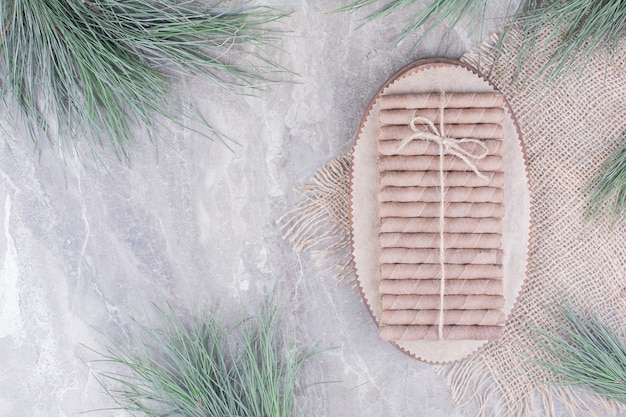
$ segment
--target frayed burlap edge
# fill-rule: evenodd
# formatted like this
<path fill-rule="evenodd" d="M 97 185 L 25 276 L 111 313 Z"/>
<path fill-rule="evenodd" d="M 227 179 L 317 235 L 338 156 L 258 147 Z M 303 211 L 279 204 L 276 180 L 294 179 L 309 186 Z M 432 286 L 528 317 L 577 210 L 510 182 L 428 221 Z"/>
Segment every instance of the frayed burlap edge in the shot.
<path fill-rule="evenodd" d="M 296 191 L 302 195 L 303 199 L 278 220 L 284 238 L 291 243 L 298 252 L 306 251 L 310 253 L 317 266 L 328 272 L 340 282 L 354 283 L 354 268 L 352 263 L 351 250 L 350 227 L 348 218 L 349 206 L 349 184 L 352 159 L 352 154 L 348 153 L 329 162 L 314 175 L 311 183 L 299 186 Z"/>
<path fill-rule="evenodd" d="M 557 404 L 564 409 L 568 416 L 589 416 L 600 417 L 616 414 L 623 410 L 623 406 L 611 400 L 579 391 L 573 388 L 547 385 L 539 380 L 530 390 L 526 390 L 522 396 L 515 398 L 504 396 L 505 389 L 499 381 L 493 377 L 492 370 L 479 353 L 465 360 L 454 364 L 442 365 L 434 365 L 435 371 L 442 377 L 449 388 L 456 405 L 464 410 L 467 416 L 486 417 L 500 417 L 504 416 L 527 417 L 545 416 L 550 417 L 559 415 Z"/>

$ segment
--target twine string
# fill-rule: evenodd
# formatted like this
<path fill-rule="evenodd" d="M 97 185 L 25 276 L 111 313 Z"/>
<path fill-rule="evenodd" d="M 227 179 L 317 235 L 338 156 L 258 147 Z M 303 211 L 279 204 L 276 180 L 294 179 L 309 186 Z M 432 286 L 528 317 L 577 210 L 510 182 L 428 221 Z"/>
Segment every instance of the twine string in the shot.
<path fill-rule="evenodd" d="M 476 139 L 462 138 L 451 138 L 446 136 L 444 122 L 445 92 L 441 92 L 440 96 L 439 119 L 439 129 L 435 125 L 434 121 L 422 116 L 415 116 L 409 121 L 409 126 L 414 133 L 403 139 L 398 148 L 398 152 L 413 140 L 422 140 L 436 142 L 439 147 L 439 182 L 440 198 L 439 221 L 439 260 L 441 276 L 440 283 L 440 294 L 438 322 L 438 332 L 439 340 L 443 340 L 445 280 L 445 199 L 445 176 L 444 155 L 451 155 L 457 157 L 466 163 L 469 168 L 481 179 L 488 180 L 487 176 L 479 171 L 474 160 L 478 161 L 486 157 L 488 153 L 488 147 L 481 141 Z M 462 147 L 468 144 L 474 144 L 483 150 L 479 153 L 473 153 Z M 417 124 L 426 126 L 430 131 L 425 131 L 418 128 Z"/>

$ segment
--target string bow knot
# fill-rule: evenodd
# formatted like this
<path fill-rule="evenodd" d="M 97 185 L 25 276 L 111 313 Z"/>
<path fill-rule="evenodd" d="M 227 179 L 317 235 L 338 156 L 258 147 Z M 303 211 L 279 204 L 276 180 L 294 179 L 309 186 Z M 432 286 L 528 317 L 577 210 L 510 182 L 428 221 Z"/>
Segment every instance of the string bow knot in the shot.
<path fill-rule="evenodd" d="M 475 164 L 472 160 L 479 160 L 486 157 L 488 153 L 488 148 L 483 142 L 477 139 L 459 138 L 461 139 L 446 137 L 444 127 L 444 112 L 443 105 L 440 109 L 440 123 L 439 130 L 432 120 L 422 116 L 416 116 L 410 120 L 409 126 L 414 133 L 404 139 L 399 146 L 398 150 L 400 150 L 413 140 L 425 140 L 434 142 L 443 148 L 443 154 L 456 156 L 465 162 L 470 169 L 479 177 L 486 180 L 488 178 L 478 170 Z M 474 144 L 481 148 L 483 152 L 477 153 L 473 153 L 466 149 L 461 145 Z M 428 127 L 431 131 L 424 131 L 416 127 L 418 123 Z"/>

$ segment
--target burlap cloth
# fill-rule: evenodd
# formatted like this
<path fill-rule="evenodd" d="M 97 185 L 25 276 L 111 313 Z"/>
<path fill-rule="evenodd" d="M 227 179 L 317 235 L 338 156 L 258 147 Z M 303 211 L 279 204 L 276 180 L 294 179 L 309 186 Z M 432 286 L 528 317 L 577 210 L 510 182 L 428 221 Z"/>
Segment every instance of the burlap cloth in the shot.
<path fill-rule="evenodd" d="M 623 330 L 626 307 L 626 226 L 624 221 L 611 230 L 608 217 L 587 224 L 583 219 L 585 208 L 585 189 L 606 157 L 618 147 L 626 131 L 626 49 L 624 45 L 617 56 L 607 57 L 600 53 L 590 56 L 584 70 L 550 85 L 540 72 L 548 56 L 540 55 L 525 61 L 523 78 L 516 78 L 517 56 L 523 43 L 510 33 L 501 48 L 493 50 L 494 40 L 465 55 L 461 60 L 480 69 L 507 98 L 519 122 L 526 148 L 529 172 L 529 185 L 532 202 L 529 258 L 526 282 L 507 324 L 502 338 L 486 346 L 465 360 L 449 365 L 438 366 L 437 370 L 445 379 L 457 404 L 469 415 L 557 416 L 554 405 L 559 402 L 569 415 L 604 415 L 621 410 L 612 402 L 571 389 L 541 383 L 548 377 L 532 361 L 527 349 L 539 349 L 527 330 L 534 325 L 549 329 L 554 320 L 545 306 L 565 294 L 581 308 L 595 310 L 618 330 Z M 352 157 L 350 153 L 335 159 L 316 174 L 312 183 L 303 187 L 304 199 L 281 220 L 286 236 L 301 250 L 310 250 L 320 266 L 331 268 L 336 276 L 347 281 L 354 275 L 350 259 L 349 196 L 349 177 Z"/>

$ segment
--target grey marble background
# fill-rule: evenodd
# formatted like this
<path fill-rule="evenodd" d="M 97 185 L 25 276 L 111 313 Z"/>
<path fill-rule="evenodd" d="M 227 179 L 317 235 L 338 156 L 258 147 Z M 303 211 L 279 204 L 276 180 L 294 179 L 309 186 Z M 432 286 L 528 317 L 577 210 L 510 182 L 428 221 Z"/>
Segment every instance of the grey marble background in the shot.
<path fill-rule="evenodd" d="M 492 32 L 509 1 L 492 2 L 483 30 L 465 19 L 442 44 L 443 29 L 436 30 L 415 51 L 411 40 L 392 48 L 393 40 L 402 26 L 403 13 L 359 27 L 366 13 L 330 14 L 340 4 L 335 0 L 301 0 L 288 4 L 294 12 L 283 24 L 292 33 L 279 44 L 286 53 L 276 53 L 277 60 L 300 75 L 290 83 L 277 84 L 257 97 L 236 97 L 192 80 L 190 100 L 217 127 L 241 143 L 233 150 L 179 127 L 156 147 L 145 137 L 139 137 L 130 168 L 105 155 L 108 172 L 88 160 L 61 162 L 55 151 L 46 147 L 36 153 L 23 132 L 13 131 L 0 147 L 0 416 L 73 417 L 84 411 L 113 406 L 93 377 L 93 371 L 103 369 L 86 346 L 100 350 L 130 324 L 131 316 L 144 321 L 151 315 L 151 303 L 171 305 L 180 312 L 220 307 L 227 317 L 238 317 L 242 311 L 253 311 L 265 294 L 277 286 L 288 320 L 286 328 L 304 347 L 330 348 L 310 361 L 304 376 L 307 382 L 338 381 L 309 388 L 301 394 L 313 402 L 312 416 L 383 416 L 387 417 L 462 416 L 463 412 L 455 407 L 447 387 L 430 366 L 410 358 L 378 339 L 378 332 L 358 294 L 314 266 L 309 254 L 297 254 L 281 236 L 275 221 L 300 199 L 293 187 L 306 181 L 326 162 L 350 149 L 364 110 L 374 93 L 393 73 L 414 60 L 439 55 L 457 58 Z M 115 416 L 124 414 L 110 411 L 87 415 Z"/>

